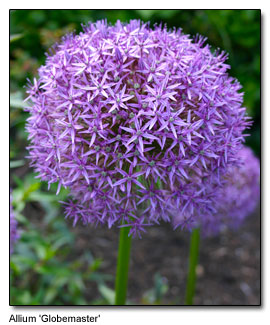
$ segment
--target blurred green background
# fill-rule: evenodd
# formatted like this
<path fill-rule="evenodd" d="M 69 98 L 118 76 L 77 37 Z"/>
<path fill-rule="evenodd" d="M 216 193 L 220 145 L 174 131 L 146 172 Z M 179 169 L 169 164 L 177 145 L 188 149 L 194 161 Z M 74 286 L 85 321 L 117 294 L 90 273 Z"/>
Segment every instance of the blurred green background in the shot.
<path fill-rule="evenodd" d="M 54 196 L 55 188 L 48 192 L 45 184 L 34 178 L 32 170 L 28 168 L 26 157 L 27 136 L 24 130 L 27 113 L 23 111 L 25 94 L 24 86 L 27 78 L 33 79 L 37 74 L 37 68 L 45 62 L 45 52 L 66 33 L 75 30 L 81 32 L 81 23 L 103 19 L 113 23 L 118 19 L 124 22 L 134 18 L 153 23 L 165 23 L 169 27 L 181 27 L 186 34 L 194 35 L 198 33 L 207 37 L 214 49 L 218 47 L 230 53 L 228 62 L 231 66 L 231 75 L 239 79 L 245 93 L 244 104 L 254 121 L 247 143 L 259 155 L 260 149 L 260 10 L 254 10 L 10 10 L 10 142 L 11 174 L 11 186 L 14 190 L 14 206 L 17 217 L 20 222 L 21 238 L 11 259 L 11 304 L 86 304 L 85 299 L 82 294 L 86 287 L 85 281 L 95 282 L 101 297 L 91 303 L 110 303 L 113 294 L 105 283 L 110 277 L 98 270 L 102 261 L 87 253 L 67 265 L 67 260 L 72 260 L 72 244 L 74 237 L 65 225 L 57 201 L 66 197 L 67 193 L 62 190 L 60 198 Z M 154 284 L 166 292 L 166 285 L 162 286 L 161 278 L 156 274 Z M 156 303 L 154 293 L 157 289 L 153 288 L 148 302 L 143 298 L 144 303 Z M 29 218 L 37 209 L 40 215 L 40 221 Z M 24 216 L 30 208 L 29 215 Z"/>

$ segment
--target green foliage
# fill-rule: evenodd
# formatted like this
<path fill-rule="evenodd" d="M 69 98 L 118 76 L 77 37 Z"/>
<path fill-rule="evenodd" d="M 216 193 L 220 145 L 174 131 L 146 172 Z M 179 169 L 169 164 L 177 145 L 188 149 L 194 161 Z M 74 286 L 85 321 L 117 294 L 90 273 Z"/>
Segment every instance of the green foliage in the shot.
<path fill-rule="evenodd" d="M 162 277 L 159 273 L 156 273 L 154 276 L 154 287 L 145 293 L 142 300 L 143 304 L 152 305 L 157 305 L 161 304 L 164 297 L 167 292 L 169 287 L 168 286 L 166 278 Z"/>
<path fill-rule="evenodd" d="M 111 289 L 107 286 L 103 284 L 100 284 L 98 287 L 99 291 L 103 297 L 104 303 L 101 304 L 103 304 L 114 305 L 115 301 L 115 291 Z"/>
<path fill-rule="evenodd" d="M 18 40 L 23 37 L 23 34 L 14 34 L 10 36 L 10 43 L 15 42 L 17 40 Z"/>
<path fill-rule="evenodd" d="M 15 250 L 11 257 L 11 278 L 10 299 L 11 305 L 64 305 L 68 304 L 81 305 L 88 305 L 90 302 L 86 300 L 85 296 L 88 288 L 97 285 L 103 285 L 110 277 L 99 272 L 102 261 L 93 257 L 89 251 L 85 252 L 79 252 L 78 256 L 74 252 L 76 238 L 69 228 L 63 217 L 60 213 L 60 207 L 57 201 L 65 198 L 67 194 L 64 190 L 57 196 L 51 193 L 44 193 L 42 190 L 43 184 L 35 179 L 32 174 L 28 174 L 25 179 L 21 180 L 18 176 L 12 175 L 17 186 L 12 192 L 14 209 L 19 225 L 20 237 L 15 246 Z M 26 209 L 35 204 L 39 204 L 38 215 L 30 214 L 31 218 L 24 216 Z"/>
<path fill-rule="evenodd" d="M 15 108 L 24 108 L 25 106 L 23 102 L 23 96 L 21 92 L 17 91 L 18 92 L 12 93 L 10 95 L 10 106 L 11 106 Z"/>

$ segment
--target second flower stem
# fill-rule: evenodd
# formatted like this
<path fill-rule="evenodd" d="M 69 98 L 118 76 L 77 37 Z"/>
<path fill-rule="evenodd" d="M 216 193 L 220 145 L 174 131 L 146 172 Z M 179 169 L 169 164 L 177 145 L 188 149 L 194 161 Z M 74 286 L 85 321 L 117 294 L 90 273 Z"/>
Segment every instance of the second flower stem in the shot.
<path fill-rule="evenodd" d="M 120 230 L 120 236 L 118 252 L 117 269 L 116 273 L 115 296 L 115 305 L 125 305 L 126 299 L 127 287 L 128 281 L 129 259 L 130 259 L 131 237 L 132 236 L 128 236 L 130 229 L 130 227 L 121 227 Z"/>
<path fill-rule="evenodd" d="M 189 265 L 187 283 L 185 301 L 185 305 L 192 305 L 193 303 L 193 298 L 195 293 L 196 279 L 196 269 L 198 261 L 199 251 L 200 234 L 200 230 L 199 228 L 195 228 L 192 232 L 190 242 L 189 263 Z"/>

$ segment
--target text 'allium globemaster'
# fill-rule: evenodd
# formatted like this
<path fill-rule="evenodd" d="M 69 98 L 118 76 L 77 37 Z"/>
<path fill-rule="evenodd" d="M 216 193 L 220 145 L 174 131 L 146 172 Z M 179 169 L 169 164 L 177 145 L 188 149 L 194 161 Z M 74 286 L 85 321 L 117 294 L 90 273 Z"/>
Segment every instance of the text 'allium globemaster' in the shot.
<path fill-rule="evenodd" d="M 47 57 L 46 64 L 39 69 L 39 77 L 28 89 L 30 103 L 27 129 L 31 143 L 29 151 L 33 166 L 41 179 L 53 183 L 69 188 L 72 198 L 66 207 L 66 215 L 84 223 L 92 223 L 114 225 L 132 225 L 131 234 L 144 230 L 146 226 L 164 220 L 170 222 L 172 211 L 177 211 L 182 216 L 181 227 L 189 227 L 199 211 L 210 210 L 213 194 L 206 189 L 212 181 L 218 182 L 219 176 L 225 172 L 228 166 L 234 164 L 236 154 L 244 141 L 243 131 L 250 123 L 242 106 L 243 94 L 238 91 L 241 87 L 238 81 L 228 75 L 227 55 L 223 52 L 211 52 L 203 37 L 198 37 L 193 40 L 179 30 L 170 30 L 157 26 L 153 29 L 137 20 L 123 25 L 119 20 L 113 27 L 104 21 L 88 24 L 79 35 L 67 35 Z"/>

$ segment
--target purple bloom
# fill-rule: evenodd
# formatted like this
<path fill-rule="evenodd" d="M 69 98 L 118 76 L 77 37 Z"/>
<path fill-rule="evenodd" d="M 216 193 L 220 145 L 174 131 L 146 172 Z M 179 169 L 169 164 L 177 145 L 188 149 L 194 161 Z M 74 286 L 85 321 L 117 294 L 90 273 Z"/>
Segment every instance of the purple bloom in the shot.
<path fill-rule="evenodd" d="M 211 235 L 216 234 L 225 226 L 236 228 L 240 226 L 246 217 L 252 213 L 258 204 L 260 193 L 260 164 L 258 159 L 254 155 L 251 149 L 245 146 L 237 155 L 238 162 L 238 166 L 231 166 L 222 180 L 223 186 L 219 186 L 217 189 L 216 199 L 213 205 L 215 212 L 210 214 L 201 215 L 198 222 L 202 229 L 204 235 Z M 178 217 L 176 217 L 175 222 L 176 224 L 177 222 Z"/>
<path fill-rule="evenodd" d="M 17 221 L 16 221 L 12 205 L 12 197 L 10 193 L 10 254 L 14 253 L 13 252 L 13 248 L 15 243 L 19 237 L 17 229 Z"/>
<path fill-rule="evenodd" d="M 110 227 L 115 224 L 120 225 L 124 222 L 134 228 L 131 233 L 139 232 L 147 225 L 157 223 L 161 220 L 170 221 L 176 211 L 182 214 L 181 227 L 189 227 L 196 219 L 199 211 L 209 211 L 209 204 L 215 193 L 209 190 L 211 182 L 219 183 L 220 175 L 224 174 L 229 166 L 235 164 L 235 156 L 240 149 L 244 140 L 243 132 L 251 123 L 242 104 L 243 100 L 239 82 L 228 75 L 229 65 L 225 63 L 228 55 L 223 52 L 212 53 L 202 36 L 193 40 L 179 30 L 169 30 L 157 26 L 153 29 L 137 20 L 124 24 L 119 21 L 113 26 L 101 21 L 83 26 L 83 31 L 78 35 L 67 35 L 47 57 L 46 64 L 39 69 L 39 78 L 29 85 L 28 91 L 30 102 L 27 129 L 31 143 L 29 147 L 29 158 L 39 177 L 49 183 L 59 182 L 58 192 L 62 186 L 69 188 L 73 202 L 66 207 L 67 216 L 88 223 L 106 224 Z"/>

